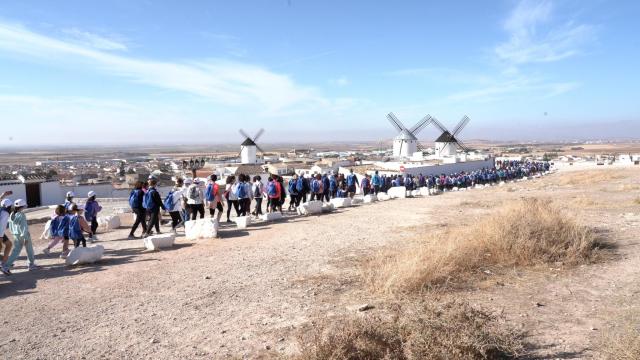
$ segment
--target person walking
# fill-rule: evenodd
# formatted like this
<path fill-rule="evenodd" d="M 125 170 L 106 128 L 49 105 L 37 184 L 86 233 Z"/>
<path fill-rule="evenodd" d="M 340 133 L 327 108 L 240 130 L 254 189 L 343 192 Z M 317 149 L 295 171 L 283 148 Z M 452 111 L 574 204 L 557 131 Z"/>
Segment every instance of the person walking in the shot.
<path fill-rule="evenodd" d="M 240 216 L 247 216 L 250 212 L 251 190 L 247 188 L 248 185 L 246 181 L 247 179 L 244 174 L 239 174 L 238 181 L 235 185 L 235 194 L 238 199 L 238 204 Z"/>
<path fill-rule="evenodd" d="M 29 263 L 29 271 L 40 269 L 35 262 L 33 246 L 28 227 L 27 219 L 23 211 L 27 206 L 26 200 L 18 199 L 13 203 L 13 209 L 9 217 L 9 228 L 14 238 L 14 242 L 12 251 L 7 260 L 2 266 L 1 271 L 6 275 L 11 275 L 10 269 L 24 247 L 26 250 Z"/>
<path fill-rule="evenodd" d="M 369 195 L 370 191 L 370 182 L 369 175 L 365 174 L 364 178 L 362 180 L 360 185 L 363 191 L 363 195 L 365 196 Z"/>
<path fill-rule="evenodd" d="M 154 226 L 157 234 L 160 234 L 160 209 L 166 210 L 157 188 L 157 180 L 151 179 L 149 182 L 149 188 L 147 192 L 143 198 L 143 206 L 146 210 L 149 216 L 149 221 L 147 225 L 147 230 L 145 236 L 151 236 Z"/>
<path fill-rule="evenodd" d="M 326 173 L 322 176 L 323 192 L 323 197 L 326 202 L 329 202 L 330 200 L 330 182 L 329 177 L 327 173 Z"/>
<path fill-rule="evenodd" d="M 89 191 L 87 195 L 88 198 L 85 204 L 84 210 L 84 214 L 86 221 L 90 224 L 92 236 L 89 238 L 90 242 L 97 241 L 96 231 L 98 227 L 98 213 L 103 209 L 100 205 L 96 200 L 96 193 L 93 191 Z"/>
<path fill-rule="evenodd" d="M 183 179 L 179 178 L 176 181 L 175 185 L 165 198 L 164 205 L 167 210 L 168 211 L 172 221 L 172 230 L 175 234 L 178 228 L 183 222 L 181 214 L 183 207 L 183 193 L 184 183 Z"/>
<path fill-rule="evenodd" d="M 199 213 L 200 220 L 204 218 L 204 193 L 201 187 L 201 183 L 198 179 L 194 179 L 193 182 L 188 189 L 187 198 L 187 203 L 190 209 L 191 216 L 191 220 L 196 220 Z"/>
<path fill-rule="evenodd" d="M 347 185 L 348 197 L 353 198 L 356 192 L 356 186 L 359 186 L 359 182 L 356 175 L 354 174 L 353 169 L 351 169 L 349 174 L 346 179 Z"/>
<path fill-rule="evenodd" d="M 235 193 L 235 176 L 232 175 L 227 177 L 226 182 L 225 193 L 225 197 L 227 201 L 227 223 L 231 223 L 230 217 L 231 209 L 234 208 L 238 218 L 240 215 L 238 200 L 237 196 Z"/>
<path fill-rule="evenodd" d="M 1 244 L 3 248 L 3 254 L 0 263 L 0 267 L 7 261 L 13 246 L 12 242 L 10 241 L 5 232 L 8 226 L 10 216 L 13 204 L 11 200 L 4 197 L 12 193 L 4 193 L 0 202 L 0 230 L 2 233 L 2 240 Z"/>
<path fill-rule="evenodd" d="M 253 179 L 253 183 L 252 190 L 253 197 L 256 203 L 254 212 L 252 214 L 257 217 L 263 214 L 262 210 L 262 206 L 261 206 L 263 198 L 265 194 L 264 186 L 261 181 L 261 177 L 256 175 Z"/>
<path fill-rule="evenodd" d="M 61 258 L 65 258 L 68 253 L 69 225 L 69 218 L 63 205 L 58 205 L 55 210 L 55 212 L 51 219 L 49 230 L 51 240 L 46 248 L 42 251 L 45 255 L 49 255 L 51 249 L 61 242 L 63 243 L 63 249 L 61 254 Z"/>
<path fill-rule="evenodd" d="M 86 232 L 90 236 L 94 235 L 92 234 L 90 225 L 87 222 L 83 215 L 83 211 L 84 209 L 76 204 L 71 207 L 71 212 L 69 216 L 69 235 L 70 239 L 74 241 L 74 248 L 80 247 L 81 244 L 83 248 L 86 247 L 86 239 L 84 236 L 83 232 Z"/>
<path fill-rule="evenodd" d="M 317 200 L 322 202 L 324 192 L 322 178 L 320 174 L 317 174 L 312 178 L 311 183 L 311 201 Z"/>
<path fill-rule="evenodd" d="M 66 193 L 64 205 L 66 210 L 69 212 L 71 207 L 71 206 L 75 204 L 73 200 L 74 200 L 75 195 L 73 191 L 69 191 Z"/>
<path fill-rule="evenodd" d="M 337 197 L 338 183 L 337 179 L 334 173 L 332 172 L 329 178 L 329 190 L 331 198 L 335 198 Z"/>
<path fill-rule="evenodd" d="M 376 196 L 379 192 L 380 192 L 382 184 L 382 180 L 380 176 L 379 175 L 378 170 L 375 170 L 375 172 L 373 176 L 372 175 L 371 183 L 373 187 L 373 191 Z"/>
<path fill-rule="evenodd" d="M 272 181 L 268 183 L 267 191 L 268 197 L 270 201 L 270 207 L 269 212 L 274 212 L 278 210 L 281 197 L 282 188 L 278 179 L 278 175 L 274 174 L 270 177 Z"/>
<path fill-rule="evenodd" d="M 205 196 L 209 210 L 211 218 L 214 218 L 216 208 L 218 210 L 218 214 L 217 218 L 219 222 L 222 215 L 223 209 L 219 185 L 217 183 L 217 175 L 213 174 L 209 176 L 209 182 L 207 188 L 205 192 Z"/>
<path fill-rule="evenodd" d="M 288 185 L 288 189 L 290 200 L 289 204 L 288 211 L 294 211 L 298 207 L 300 203 L 300 199 L 297 185 L 299 179 L 297 174 L 294 174 L 292 178 L 289 180 Z"/>
<path fill-rule="evenodd" d="M 147 231 L 146 220 L 146 213 L 143 207 L 143 199 L 144 195 L 143 188 L 143 183 L 140 181 L 136 182 L 134 189 L 131 192 L 129 198 L 129 204 L 132 210 L 133 214 L 135 214 L 135 220 L 130 232 L 128 239 L 136 239 L 135 232 L 140 224 L 143 230 L 142 234 L 144 235 Z"/>

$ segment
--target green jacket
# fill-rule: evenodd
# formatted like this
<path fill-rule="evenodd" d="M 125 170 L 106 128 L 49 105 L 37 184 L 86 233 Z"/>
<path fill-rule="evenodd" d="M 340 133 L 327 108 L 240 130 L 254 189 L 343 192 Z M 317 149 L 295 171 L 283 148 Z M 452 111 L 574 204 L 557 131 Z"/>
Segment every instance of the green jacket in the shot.
<path fill-rule="evenodd" d="M 9 228 L 11 232 L 16 239 L 23 239 L 30 240 L 30 235 L 27 220 L 25 214 L 21 212 L 15 212 L 10 215 Z"/>

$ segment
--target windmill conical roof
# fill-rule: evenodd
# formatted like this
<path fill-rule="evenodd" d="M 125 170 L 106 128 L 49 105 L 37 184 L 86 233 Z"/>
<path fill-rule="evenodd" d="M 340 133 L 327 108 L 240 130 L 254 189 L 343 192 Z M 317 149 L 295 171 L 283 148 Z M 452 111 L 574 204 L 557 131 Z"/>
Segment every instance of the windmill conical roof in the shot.
<path fill-rule="evenodd" d="M 256 146 L 255 142 L 251 139 L 247 137 L 241 144 L 243 146 Z"/>
<path fill-rule="evenodd" d="M 417 140 L 417 138 L 410 132 L 406 129 L 404 129 L 394 138 L 397 140 Z"/>
<path fill-rule="evenodd" d="M 435 141 L 435 142 L 448 143 L 458 142 L 457 141 L 453 135 L 450 132 L 446 131 L 444 131 Z"/>

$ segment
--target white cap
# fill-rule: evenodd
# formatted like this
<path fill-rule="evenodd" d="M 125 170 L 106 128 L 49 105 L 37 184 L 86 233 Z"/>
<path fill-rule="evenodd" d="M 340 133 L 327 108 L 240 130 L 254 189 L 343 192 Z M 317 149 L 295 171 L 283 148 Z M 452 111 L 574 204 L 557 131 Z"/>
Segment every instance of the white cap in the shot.
<path fill-rule="evenodd" d="M 2 207 L 6 208 L 12 206 L 13 202 L 9 199 L 3 199 L 0 203 L 0 207 Z"/>
<path fill-rule="evenodd" d="M 156 179 L 156 177 L 155 176 L 151 174 L 151 175 L 148 176 L 148 180 Z"/>
<path fill-rule="evenodd" d="M 66 193 L 66 197 L 75 197 L 75 195 L 73 191 L 70 191 Z"/>
<path fill-rule="evenodd" d="M 27 204 L 25 200 L 23 199 L 18 199 L 14 202 L 14 206 L 17 207 L 23 207 L 27 206 Z"/>
<path fill-rule="evenodd" d="M 89 191 L 87 195 L 88 199 L 89 198 L 96 196 L 96 195 L 95 191 Z"/>

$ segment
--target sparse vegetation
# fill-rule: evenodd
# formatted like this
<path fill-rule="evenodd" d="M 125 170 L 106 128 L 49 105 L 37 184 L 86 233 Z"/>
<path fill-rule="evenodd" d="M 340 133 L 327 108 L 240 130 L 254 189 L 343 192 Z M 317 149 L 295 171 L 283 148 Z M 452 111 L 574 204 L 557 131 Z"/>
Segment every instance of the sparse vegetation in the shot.
<path fill-rule="evenodd" d="M 502 267 L 526 266 L 560 262 L 566 265 L 582 264 L 591 261 L 596 255 L 597 243 L 595 234 L 591 229 L 579 224 L 564 211 L 543 200 L 533 199 L 522 199 L 502 207 L 489 217 L 472 226 L 454 228 L 447 232 L 420 239 L 414 244 L 402 250 L 383 253 L 374 258 L 368 265 L 365 271 L 365 277 L 377 291 L 390 293 L 399 292 L 418 292 L 428 289 L 447 287 L 454 287 L 469 280 L 473 275 L 489 268 L 498 269 Z"/>
<path fill-rule="evenodd" d="M 398 310 L 391 318 L 354 318 L 321 325 L 309 335 L 310 339 L 301 338 L 302 350 L 297 359 L 314 360 L 415 359 L 504 359 L 514 358 L 522 353 L 523 347 L 521 340 L 522 336 L 504 326 L 500 319 L 460 302 L 451 302 L 440 305 L 424 303 L 409 310 Z"/>
<path fill-rule="evenodd" d="M 640 205 L 640 197 L 638 197 L 634 199 L 634 204 L 639 205 Z"/>
<path fill-rule="evenodd" d="M 609 360 L 635 360 L 640 359 L 640 329 L 630 326 L 621 334 L 607 337 L 601 341 L 601 352 L 604 359 Z"/>

